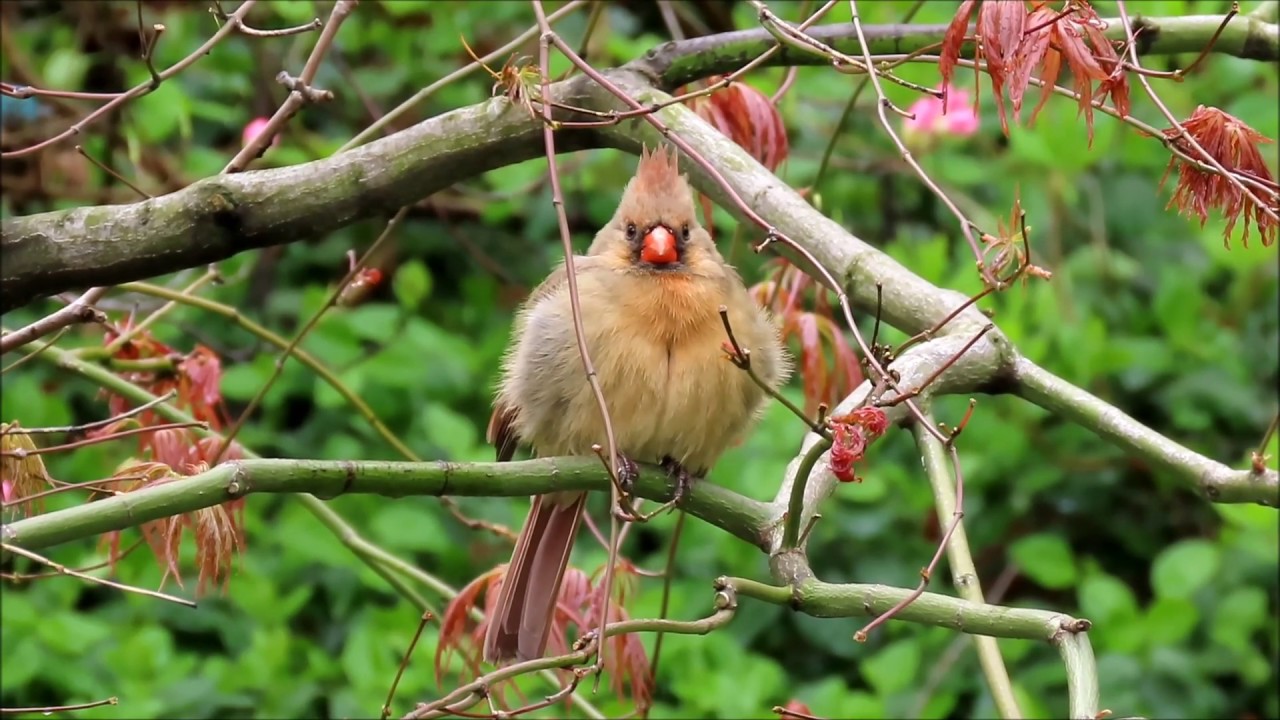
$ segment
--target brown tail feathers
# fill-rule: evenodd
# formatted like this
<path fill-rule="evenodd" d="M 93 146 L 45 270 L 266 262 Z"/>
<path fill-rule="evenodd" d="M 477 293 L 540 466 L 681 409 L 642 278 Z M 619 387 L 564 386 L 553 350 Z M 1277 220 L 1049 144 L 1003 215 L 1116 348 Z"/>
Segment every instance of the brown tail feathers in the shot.
<path fill-rule="evenodd" d="M 498 663 L 510 660 L 523 661 L 542 657 L 547 644 L 561 584 L 568 562 L 587 497 L 585 492 L 545 494 L 535 497 L 501 585 L 494 615 L 490 618 L 484 646 L 484 657 L 487 662 Z"/>

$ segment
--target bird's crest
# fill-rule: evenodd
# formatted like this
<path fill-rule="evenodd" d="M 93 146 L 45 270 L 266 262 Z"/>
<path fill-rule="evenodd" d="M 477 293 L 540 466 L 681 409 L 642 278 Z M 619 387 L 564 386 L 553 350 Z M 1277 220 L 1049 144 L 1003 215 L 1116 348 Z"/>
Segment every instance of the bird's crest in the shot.
<path fill-rule="evenodd" d="M 642 154 L 635 177 L 636 190 L 642 193 L 662 194 L 677 186 L 680 179 L 677 161 L 678 155 L 663 145 L 651 151 L 646 148 L 642 149 Z"/>

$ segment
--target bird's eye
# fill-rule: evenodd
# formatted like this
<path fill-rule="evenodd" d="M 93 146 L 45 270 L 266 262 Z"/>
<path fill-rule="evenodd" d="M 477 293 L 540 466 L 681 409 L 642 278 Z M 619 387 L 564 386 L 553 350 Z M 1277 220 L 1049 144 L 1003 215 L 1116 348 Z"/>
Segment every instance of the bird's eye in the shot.
<path fill-rule="evenodd" d="M 683 240 L 687 242 L 690 238 L 690 229 L 687 223 L 682 226 L 681 232 Z"/>
<path fill-rule="evenodd" d="M 626 227 L 626 236 L 627 240 L 632 241 L 636 239 L 637 233 L 637 226 L 633 223 L 628 223 Z"/>

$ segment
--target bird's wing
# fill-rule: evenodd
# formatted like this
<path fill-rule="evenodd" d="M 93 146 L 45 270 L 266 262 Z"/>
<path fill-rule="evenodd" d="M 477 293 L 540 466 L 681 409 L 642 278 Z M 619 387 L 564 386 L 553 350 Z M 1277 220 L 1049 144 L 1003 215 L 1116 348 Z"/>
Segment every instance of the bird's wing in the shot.
<path fill-rule="evenodd" d="M 488 425 L 486 435 L 486 440 L 495 446 L 497 462 L 505 462 L 512 458 L 522 439 L 516 434 L 515 423 L 519 408 L 500 403 L 495 406 Z M 561 263 L 529 294 L 517 323 L 523 325 L 523 316 L 535 305 L 568 290 L 568 276 L 566 265 Z M 605 265 L 599 258 L 580 256 L 573 256 L 574 266 L 577 273 L 600 271 Z M 523 331 L 522 326 L 517 332 Z"/>
<path fill-rule="evenodd" d="M 516 435 L 514 423 L 517 412 L 515 408 L 504 405 L 497 405 L 494 409 L 489 422 L 486 434 L 487 441 L 494 445 L 497 462 L 506 462 L 512 458 L 521 439 Z"/>

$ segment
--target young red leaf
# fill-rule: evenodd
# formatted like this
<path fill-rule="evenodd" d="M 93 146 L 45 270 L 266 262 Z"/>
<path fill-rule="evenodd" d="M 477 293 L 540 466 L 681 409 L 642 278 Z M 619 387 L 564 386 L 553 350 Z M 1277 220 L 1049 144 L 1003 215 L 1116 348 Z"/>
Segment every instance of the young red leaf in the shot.
<path fill-rule="evenodd" d="M 1210 208 L 1217 208 L 1227 220 L 1223 244 L 1229 247 L 1230 236 L 1238 221 L 1244 221 L 1243 244 L 1247 248 L 1252 223 L 1256 224 L 1264 246 L 1269 246 L 1275 242 L 1277 231 L 1275 195 L 1270 195 L 1272 205 L 1269 210 L 1253 202 L 1236 183 L 1216 172 L 1207 172 L 1174 156 L 1169 161 L 1162 184 L 1174 166 L 1178 167 L 1178 183 L 1167 207 L 1177 207 L 1181 215 L 1198 217 L 1203 228 Z M 1217 108 L 1200 105 L 1188 120 L 1181 123 L 1181 127 L 1211 156 L 1227 171 L 1258 181 L 1274 191 L 1276 184 L 1257 146 L 1274 142 L 1237 118 Z M 1196 158 L 1200 155 L 1181 136 L 1179 129 L 1171 127 L 1163 132 L 1177 148 L 1190 157 Z M 1254 188 L 1255 195 L 1267 194 Z"/>
<path fill-rule="evenodd" d="M 943 86 L 948 87 L 974 11 L 977 5 L 977 0 L 962 0 L 945 34 L 939 60 L 939 70 L 943 79 Z M 947 108 L 947 99 L 944 95 L 943 102 L 944 113 Z"/>

